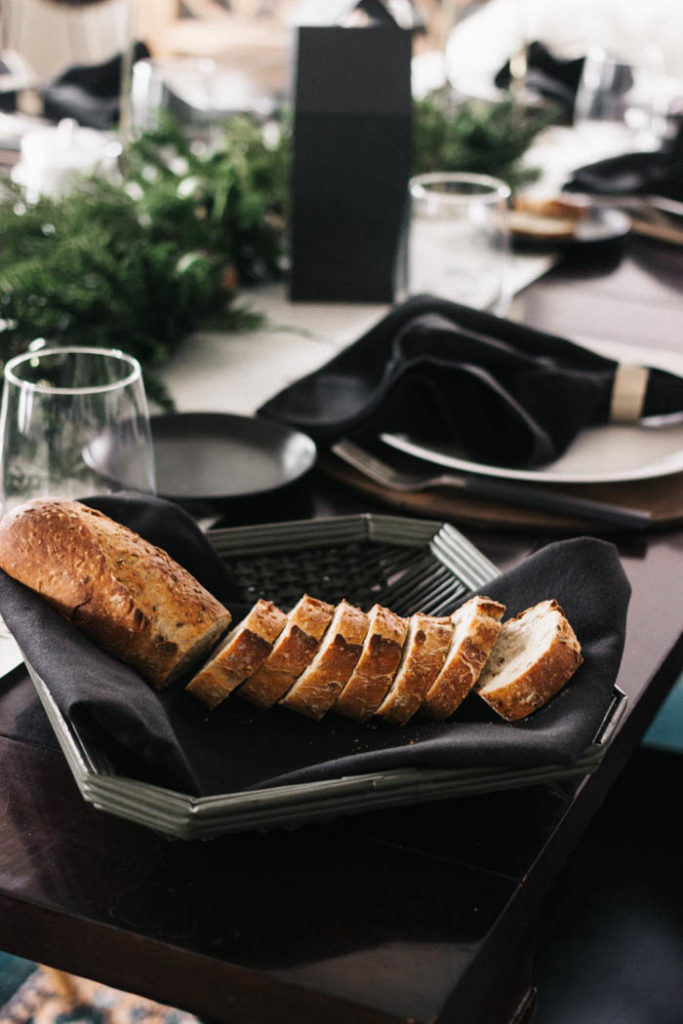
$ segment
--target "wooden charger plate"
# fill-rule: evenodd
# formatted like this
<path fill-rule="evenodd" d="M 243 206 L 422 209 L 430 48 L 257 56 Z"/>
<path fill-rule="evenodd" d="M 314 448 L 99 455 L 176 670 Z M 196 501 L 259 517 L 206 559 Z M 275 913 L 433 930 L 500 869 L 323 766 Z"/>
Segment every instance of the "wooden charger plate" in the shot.
<path fill-rule="evenodd" d="M 392 491 L 370 480 L 329 452 L 320 451 L 318 465 L 323 472 L 354 489 L 396 509 L 429 518 L 444 519 L 476 527 L 519 530 L 536 529 L 549 532 L 564 532 L 590 529 L 591 534 L 615 532 L 613 528 L 586 520 L 567 517 L 517 505 L 485 500 L 466 495 L 454 488 L 440 487 L 412 493 Z M 653 529 L 683 523 L 683 472 L 667 476 L 626 483 L 565 485 L 538 485 L 559 493 L 599 500 L 652 513 Z"/>

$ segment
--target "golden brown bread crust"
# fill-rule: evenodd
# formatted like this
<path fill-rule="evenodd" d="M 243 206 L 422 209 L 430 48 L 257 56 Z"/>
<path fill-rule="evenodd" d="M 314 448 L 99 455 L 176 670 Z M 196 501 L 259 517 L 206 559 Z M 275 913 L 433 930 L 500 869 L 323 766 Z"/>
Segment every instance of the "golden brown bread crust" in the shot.
<path fill-rule="evenodd" d="M 450 717 L 475 685 L 487 661 L 501 628 L 500 621 L 505 610 L 505 606 L 486 597 L 476 596 L 464 604 L 452 616 L 454 628 L 451 646 L 447 654 L 443 667 L 424 698 L 422 709 L 429 717 L 440 720 Z"/>
<path fill-rule="evenodd" d="M 513 202 L 513 208 L 518 211 L 546 218 L 570 219 L 576 221 L 585 218 L 589 212 L 586 204 L 559 197 L 516 196 Z"/>
<path fill-rule="evenodd" d="M 210 659 L 185 688 L 212 709 L 223 701 L 232 691 L 257 670 L 271 651 L 274 642 L 281 632 L 287 620 L 286 614 L 271 602 L 260 599 L 238 626 L 233 629 L 213 654 Z"/>
<path fill-rule="evenodd" d="M 453 634 L 453 623 L 451 618 L 435 617 L 416 612 L 411 618 L 401 661 L 389 691 L 376 712 L 377 716 L 398 725 L 404 725 L 418 711 L 426 694 L 434 682 L 443 665 Z"/>
<path fill-rule="evenodd" d="M 577 222 L 571 219 L 541 217 L 512 210 L 509 217 L 509 226 L 513 236 L 520 238 L 537 239 L 547 241 L 571 239 L 575 237 Z"/>
<path fill-rule="evenodd" d="M 583 661 L 580 644 L 560 605 L 554 600 L 543 601 L 500 626 L 505 606 L 486 597 L 473 597 L 448 620 L 417 613 L 408 621 L 377 604 L 368 615 L 344 601 L 335 608 L 305 594 L 287 616 L 270 601 L 259 601 L 212 655 L 208 656 L 230 625 L 230 612 L 162 550 L 100 512 L 76 502 L 40 498 L 13 511 L 0 522 L 0 568 L 47 600 L 62 616 L 158 687 L 189 674 L 199 661 L 208 659 L 186 688 L 212 708 L 236 689 L 254 703 L 267 708 L 277 701 L 318 720 L 330 708 L 363 723 L 373 715 L 403 725 L 420 707 L 437 720 L 449 717 L 472 688 L 504 719 L 515 722 L 544 705 L 569 679 Z"/>
<path fill-rule="evenodd" d="M 311 662 L 280 702 L 288 708 L 319 721 L 334 703 L 348 680 L 361 655 L 363 642 L 367 634 L 369 623 L 368 616 L 360 609 L 342 600 L 338 606 L 320 647 Z"/>
<path fill-rule="evenodd" d="M 366 721 L 378 708 L 390 687 L 401 659 L 402 649 L 408 627 L 408 622 L 383 606 L 376 604 L 369 613 L 369 627 L 360 658 L 347 683 L 333 706 L 334 711 L 360 722 Z"/>
<path fill-rule="evenodd" d="M 322 635 L 333 617 L 334 606 L 305 594 L 288 615 L 286 624 L 268 656 L 259 668 L 237 690 L 238 695 L 262 708 L 270 708 L 288 691 L 298 676 L 307 666 L 318 648 Z"/>
<path fill-rule="evenodd" d="M 573 238 L 576 234 L 578 225 L 587 214 L 589 208 L 578 203 L 558 198 L 516 197 L 509 214 L 509 224 L 511 232 L 517 236 L 548 240 Z"/>
<path fill-rule="evenodd" d="M 580 643 L 557 600 L 548 600 L 526 610 L 504 623 L 497 642 L 492 651 L 489 662 L 477 685 L 477 692 L 505 721 L 515 721 L 525 717 L 542 706 L 562 688 L 583 662 Z M 499 643 L 504 644 L 508 632 L 532 613 L 540 611 L 555 617 L 555 622 L 551 638 L 538 652 L 536 659 L 504 686 L 496 686 L 495 674 L 500 656 L 496 653 Z"/>
<path fill-rule="evenodd" d="M 8 513 L 0 523 L 0 568 L 45 598 L 68 621 L 78 627 L 106 651 L 130 665 L 158 689 L 187 672 L 205 656 L 229 626 L 231 613 L 165 552 L 102 513 L 76 502 L 38 498 Z"/>

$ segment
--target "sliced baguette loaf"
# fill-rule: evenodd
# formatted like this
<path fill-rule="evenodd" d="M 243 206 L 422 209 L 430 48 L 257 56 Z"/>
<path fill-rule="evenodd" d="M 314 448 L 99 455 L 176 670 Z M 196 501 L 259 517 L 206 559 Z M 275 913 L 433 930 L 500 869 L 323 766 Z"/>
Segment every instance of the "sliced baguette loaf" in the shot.
<path fill-rule="evenodd" d="M 102 513 L 77 502 L 39 498 L 9 512 L 0 523 L 0 568 L 42 596 L 68 621 L 81 630 L 107 652 L 130 665 L 158 689 L 193 672 L 230 625 L 230 612 L 164 551 Z"/>
<path fill-rule="evenodd" d="M 452 614 L 453 631 L 452 640 L 442 668 L 424 698 L 422 709 L 429 717 L 440 720 L 450 717 L 475 685 L 486 663 L 501 628 L 500 622 L 505 610 L 505 606 L 486 597 L 474 596 Z"/>
<path fill-rule="evenodd" d="M 454 627 L 451 618 L 442 618 L 416 613 L 411 616 L 399 666 L 389 691 L 376 711 L 377 716 L 398 725 L 405 725 L 420 707 L 426 694 L 434 682 L 444 663 L 451 641 Z"/>
<path fill-rule="evenodd" d="M 228 634 L 207 662 L 185 688 L 212 709 L 222 702 L 232 691 L 257 670 L 271 652 L 274 642 L 282 631 L 287 620 L 286 614 L 271 602 L 260 599 L 241 622 Z"/>
<path fill-rule="evenodd" d="M 305 594 L 288 614 L 286 623 L 271 651 L 263 663 L 236 691 L 239 696 L 262 708 L 271 708 L 287 692 L 310 662 L 318 648 L 320 641 L 334 614 L 334 606 Z"/>
<path fill-rule="evenodd" d="M 316 653 L 308 666 L 280 701 L 284 706 L 319 721 L 335 702 L 348 680 L 360 657 L 369 625 L 368 615 L 343 599 L 336 608 L 333 618 Z"/>
<path fill-rule="evenodd" d="M 560 605 L 554 600 L 546 600 L 528 609 L 503 624 L 486 666 L 477 683 L 476 691 L 504 720 L 513 721 L 525 717 L 542 706 L 563 687 L 583 661 L 580 644 Z"/>
<path fill-rule="evenodd" d="M 399 665 L 409 622 L 377 603 L 369 612 L 369 626 L 360 657 L 349 679 L 333 707 L 334 711 L 360 722 L 367 721 L 380 705 L 390 687 Z"/>

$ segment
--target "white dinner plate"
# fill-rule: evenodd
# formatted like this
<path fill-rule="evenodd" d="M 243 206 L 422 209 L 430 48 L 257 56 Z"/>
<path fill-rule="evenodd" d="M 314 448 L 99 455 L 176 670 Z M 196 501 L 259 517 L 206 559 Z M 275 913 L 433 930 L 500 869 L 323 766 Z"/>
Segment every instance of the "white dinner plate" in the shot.
<path fill-rule="evenodd" d="M 463 472 L 543 483 L 605 483 L 635 481 L 664 476 L 683 471 L 683 417 L 654 419 L 633 426 L 610 424 L 588 428 L 581 432 L 563 455 L 553 462 L 537 469 L 519 469 L 479 463 L 466 459 L 453 443 L 425 445 L 402 434 L 382 434 L 381 439 L 391 446 L 424 461 Z M 673 352 L 598 341 L 582 341 L 583 345 L 611 358 L 662 368 L 683 375 L 683 355 Z"/>

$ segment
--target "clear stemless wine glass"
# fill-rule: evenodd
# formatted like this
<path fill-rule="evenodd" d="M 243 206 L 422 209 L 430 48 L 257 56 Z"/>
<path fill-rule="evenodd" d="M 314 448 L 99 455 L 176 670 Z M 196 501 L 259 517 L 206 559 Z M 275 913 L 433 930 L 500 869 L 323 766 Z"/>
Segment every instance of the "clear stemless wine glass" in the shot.
<path fill-rule="evenodd" d="M 34 343 L 30 350 L 6 362 L 0 420 L 0 502 L 2 514 L 30 499 L 47 496 L 72 499 L 124 489 L 150 493 L 155 491 L 154 458 L 147 403 L 140 365 L 136 359 L 120 351 L 85 347 L 50 348 Z"/>
<path fill-rule="evenodd" d="M 406 242 L 401 260 L 406 293 L 410 295 L 428 292 L 466 305 L 504 315 L 509 307 L 509 230 L 507 205 L 511 189 L 503 182 L 490 176 L 455 172 L 435 172 L 416 176 L 410 180 L 410 214 Z"/>
<path fill-rule="evenodd" d="M 638 149 L 659 149 L 666 129 L 664 94 L 662 90 L 661 53 L 655 46 L 643 45 L 634 59 L 616 55 L 602 48 L 591 48 L 586 56 L 574 106 L 574 127 L 581 144 L 589 154 L 585 162 Z"/>

